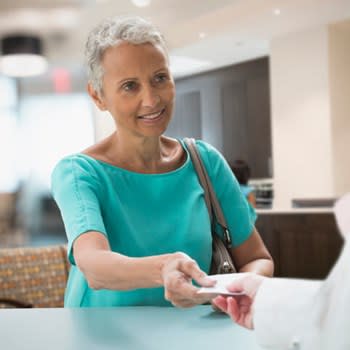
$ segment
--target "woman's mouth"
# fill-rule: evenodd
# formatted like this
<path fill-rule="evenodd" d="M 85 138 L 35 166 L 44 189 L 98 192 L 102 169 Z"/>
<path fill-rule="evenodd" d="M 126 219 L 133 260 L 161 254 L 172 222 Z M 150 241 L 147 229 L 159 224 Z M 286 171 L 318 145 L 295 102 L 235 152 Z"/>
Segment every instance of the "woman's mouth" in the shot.
<path fill-rule="evenodd" d="M 161 118 L 165 110 L 165 108 L 164 108 L 160 110 L 160 111 L 148 114 L 143 115 L 138 117 L 138 118 L 143 120 L 146 121 L 152 122 L 157 121 Z"/>

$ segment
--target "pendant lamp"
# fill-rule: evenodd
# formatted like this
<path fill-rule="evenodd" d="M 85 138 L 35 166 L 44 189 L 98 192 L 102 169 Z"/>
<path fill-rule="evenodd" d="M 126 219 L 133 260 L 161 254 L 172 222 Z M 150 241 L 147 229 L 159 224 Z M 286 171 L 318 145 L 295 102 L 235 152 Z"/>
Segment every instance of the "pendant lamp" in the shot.
<path fill-rule="evenodd" d="M 28 35 L 12 35 L 1 38 L 0 71 L 5 75 L 16 77 L 25 77 L 37 75 L 44 73 L 46 70 L 48 65 L 46 60 L 42 53 L 42 43 L 39 37 Z"/>

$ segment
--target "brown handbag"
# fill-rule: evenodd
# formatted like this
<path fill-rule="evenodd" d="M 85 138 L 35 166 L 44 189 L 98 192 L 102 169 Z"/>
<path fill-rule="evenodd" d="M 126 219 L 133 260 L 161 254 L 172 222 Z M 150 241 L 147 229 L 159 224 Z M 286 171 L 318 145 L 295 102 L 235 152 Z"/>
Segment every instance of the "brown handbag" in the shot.
<path fill-rule="evenodd" d="M 212 260 L 209 274 L 220 274 L 233 273 L 237 272 L 230 252 L 232 245 L 231 238 L 228 227 L 219 202 L 218 201 L 209 177 L 196 145 L 195 140 L 191 138 L 185 138 L 184 142 L 189 152 L 200 183 L 204 190 L 205 200 L 211 222 L 212 244 Z M 222 229 L 223 239 L 215 232 L 215 223 L 218 223 Z"/>

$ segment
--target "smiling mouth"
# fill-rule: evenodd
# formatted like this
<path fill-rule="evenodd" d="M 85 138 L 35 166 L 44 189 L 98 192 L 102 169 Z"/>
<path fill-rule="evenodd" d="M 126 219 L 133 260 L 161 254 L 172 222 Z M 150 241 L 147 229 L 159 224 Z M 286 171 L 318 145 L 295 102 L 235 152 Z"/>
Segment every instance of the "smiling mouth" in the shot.
<path fill-rule="evenodd" d="M 137 117 L 140 119 L 146 120 L 150 120 L 150 121 L 158 119 L 163 114 L 165 110 L 165 108 L 163 108 L 163 109 L 157 112 L 151 114 L 147 114 L 142 116 Z"/>

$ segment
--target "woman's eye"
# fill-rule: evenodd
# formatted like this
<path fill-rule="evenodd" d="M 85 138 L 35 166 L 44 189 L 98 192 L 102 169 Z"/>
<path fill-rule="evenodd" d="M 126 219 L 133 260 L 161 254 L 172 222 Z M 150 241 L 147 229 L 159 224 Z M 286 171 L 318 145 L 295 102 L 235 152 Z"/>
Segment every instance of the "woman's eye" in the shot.
<path fill-rule="evenodd" d="M 126 82 L 126 83 L 122 85 L 123 90 L 128 91 L 132 91 L 136 89 L 137 87 L 137 86 L 136 82 L 135 82 L 129 81 L 131 82 Z"/>
<path fill-rule="evenodd" d="M 156 76 L 155 77 L 155 82 L 160 83 L 166 81 L 168 78 L 166 74 L 160 74 Z"/>

